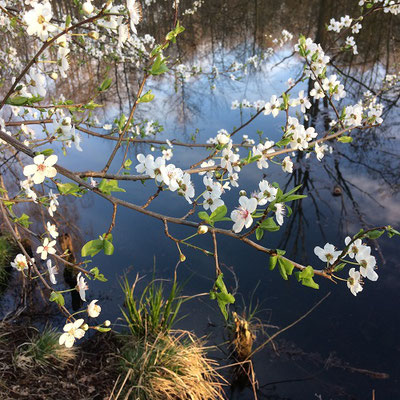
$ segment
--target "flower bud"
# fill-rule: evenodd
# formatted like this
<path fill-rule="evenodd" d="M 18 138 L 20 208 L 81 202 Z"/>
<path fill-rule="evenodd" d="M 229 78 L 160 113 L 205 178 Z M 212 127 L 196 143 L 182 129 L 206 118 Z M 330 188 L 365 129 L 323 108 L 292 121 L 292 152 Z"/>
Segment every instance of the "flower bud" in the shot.
<path fill-rule="evenodd" d="M 83 10 L 85 14 L 89 15 L 93 12 L 94 8 L 94 6 L 92 5 L 90 0 L 87 0 L 82 6 L 82 10 Z"/>
<path fill-rule="evenodd" d="M 104 322 L 104 326 L 107 327 L 108 327 L 112 324 L 111 323 L 109 320 L 105 320 Z"/>
<path fill-rule="evenodd" d="M 96 31 L 90 31 L 88 34 L 89 37 L 95 40 L 98 40 L 99 38 L 99 33 Z"/>
<path fill-rule="evenodd" d="M 216 138 L 219 144 L 222 145 L 226 145 L 230 140 L 229 136 L 223 133 L 219 133 Z"/>
<path fill-rule="evenodd" d="M 87 331 L 89 328 L 88 324 L 84 323 L 86 324 L 84 324 L 80 327 L 85 331 Z"/>
<path fill-rule="evenodd" d="M 208 227 L 205 225 L 199 225 L 198 230 L 197 228 L 197 233 L 200 234 L 204 234 L 208 232 Z"/>
<path fill-rule="evenodd" d="M 50 76 L 52 78 L 50 79 L 57 80 L 58 78 L 58 74 L 56 72 L 52 72 Z"/>
<path fill-rule="evenodd" d="M 186 260 L 186 256 L 182 253 L 180 255 L 180 261 L 183 262 Z"/>
<path fill-rule="evenodd" d="M 245 190 L 242 190 L 239 192 L 239 196 L 246 196 L 247 194 Z"/>

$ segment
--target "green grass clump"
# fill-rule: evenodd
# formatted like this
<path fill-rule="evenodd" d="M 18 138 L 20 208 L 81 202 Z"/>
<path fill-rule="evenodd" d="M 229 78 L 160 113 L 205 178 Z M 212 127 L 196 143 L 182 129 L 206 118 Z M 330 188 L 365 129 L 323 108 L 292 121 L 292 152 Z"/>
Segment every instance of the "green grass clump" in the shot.
<path fill-rule="evenodd" d="M 64 346 L 60 346 L 58 342 L 59 338 L 59 333 L 51 328 L 47 327 L 41 332 L 36 332 L 24 343 L 17 347 L 13 357 L 14 363 L 18 368 L 27 369 L 37 366 L 43 367 L 54 366 L 56 367 L 64 365 L 75 358 L 75 352 L 74 348 L 67 348 Z"/>
<path fill-rule="evenodd" d="M 129 327 L 131 334 L 137 338 L 148 336 L 156 337 L 161 333 L 168 333 L 177 319 L 177 315 L 183 301 L 180 296 L 181 290 L 175 279 L 173 283 L 167 299 L 164 299 L 164 287 L 163 282 L 154 280 L 147 285 L 139 298 L 136 298 L 134 291 L 139 280 L 138 276 L 131 287 L 126 276 L 121 285 L 125 296 L 125 301 L 126 311 L 122 310 L 123 315 Z"/>

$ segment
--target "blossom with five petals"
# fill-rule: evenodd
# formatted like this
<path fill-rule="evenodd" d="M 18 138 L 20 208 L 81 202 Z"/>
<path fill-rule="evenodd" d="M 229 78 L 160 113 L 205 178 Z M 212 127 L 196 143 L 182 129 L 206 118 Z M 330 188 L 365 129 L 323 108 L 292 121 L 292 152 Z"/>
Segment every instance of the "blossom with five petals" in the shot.
<path fill-rule="evenodd" d="M 235 233 L 239 233 L 244 227 L 248 228 L 253 224 L 253 219 L 251 214 L 256 210 L 257 206 L 257 198 L 250 198 L 250 199 L 245 196 L 240 196 L 239 201 L 240 207 L 237 209 L 231 212 L 231 218 L 234 222 L 233 228 L 232 228 Z"/>
<path fill-rule="evenodd" d="M 46 177 L 51 178 L 55 177 L 58 171 L 52 166 L 57 163 L 58 157 L 55 155 L 51 155 L 45 159 L 45 155 L 41 154 L 34 157 L 33 160 L 34 164 L 31 164 L 24 167 L 23 173 L 25 176 L 32 177 L 34 184 L 39 184 L 43 182 Z"/>

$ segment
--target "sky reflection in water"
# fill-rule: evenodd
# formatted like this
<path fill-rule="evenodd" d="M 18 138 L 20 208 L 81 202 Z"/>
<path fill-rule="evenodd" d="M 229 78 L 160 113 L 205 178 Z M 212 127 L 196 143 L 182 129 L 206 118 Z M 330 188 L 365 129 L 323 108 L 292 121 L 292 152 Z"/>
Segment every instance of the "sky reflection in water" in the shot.
<path fill-rule="evenodd" d="M 295 379 L 305 380 L 275 386 L 265 386 L 262 391 L 280 396 L 267 398 L 314 399 L 314 393 L 321 393 L 323 399 L 344 398 L 369 399 L 374 388 L 379 399 L 395 399 L 399 394 L 399 359 L 398 331 L 400 324 L 398 309 L 399 278 L 398 241 L 385 239 L 379 241 L 385 264 L 378 256 L 378 283 L 366 282 L 364 291 L 354 298 L 345 286 L 319 280 L 319 291 L 301 286 L 294 279 L 284 282 L 276 271 L 268 271 L 268 257 L 228 238 L 222 236 L 219 240 L 219 253 L 228 286 L 234 286 L 235 282 L 228 268 L 233 268 L 240 285 L 236 306 L 241 310 L 243 301 L 248 305 L 251 294 L 260 301 L 259 318 L 265 322 L 284 327 L 296 319 L 331 290 L 331 296 L 305 320 L 281 336 L 277 341 L 280 358 L 270 348 L 255 356 L 255 369 L 261 386 L 271 382 Z M 268 170 L 260 171 L 253 164 L 240 177 L 241 188 L 250 193 L 255 189 L 264 172 L 267 180 L 279 182 L 281 186 L 304 183 L 314 196 L 315 204 L 309 196 L 294 214 L 278 232 L 265 235 L 262 244 L 270 248 L 285 247 L 290 255 L 300 262 L 322 267 L 313 252 L 314 247 L 329 242 L 341 248 L 346 235 L 355 233 L 364 225 L 400 225 L 400 208 L 398 204 L 398 165 L 399 135 L 396 131 L 398 108 L 392 108 L 384 126 L 359 147 L 340 144 L 336 145 L 336 152 L 319 163 L 313 154 L 309 160 L 299 159 L 293 180 L 278 167 L 270 163 Z M 185 140 L 198 128 L 197 142 L 203 142 L 222 128 L 230 131 L 248 118 L 251 113 L 230 110 L 232 100 L 268 100 L 270 95 L 284 92 L 288 78 L 297 76 L 302 66 L 294 58 L 271 69 L 275 63 L 291 53 L 291 47 L 286 47 L 273 57 L 261 71 L 252 73 L 241 82 L 220 81 L 212 95 L 206 78 L 193 78 L 175 95 L 170 79 L 156 80 L 150 85 L 156 97 L 154 104 L 140 106 L 138 116 L 158 120 L 166 129 L 158 138 Z M 90 282 L 90 299 L 99 298 L 103 309 L 103 317 L 114 321 L 120 314 L 119 308 L 123 301 L 118 281 L 125 272 L 132 282 L 137 273 L 149 280 L 155 268 L 155 277 L 170 278 L 178 259 L 176 247 L 165 235 L 160 221 L 120 208 L 113 233 L 116 250 L 113 256 L 96 255 L 92 266 L 99 266 L 108 279 L 107 283 Z M 179 327 L 196 330 L 199 335 L 211 334 L 211 343 L 218 343 L 222 337 L 222 320 L 215 303 L 205 297 L 185 304 L 183 311 L 188 316 L 179 323 Z M 185 288 L 185 295 L 208 292 L 213 284 L 214 263 L 212 258 L 185 248 L 186 262 L 179 266 L 178 275 L 181 282 L 189 278 Z M 85 241 L 95 238 L 107 229 L 112 207 L 105 200 L 89 195 L 76 203 Z M 72 157 L 61 159 L 61 165 L 76 170 L 77 166 L 92 170 L 102 169 L 104 156 L 110 153 L 114 143 L 90 138 L 90 151 L 80 153 L 71 149 Z M 258 141 L 257 130 L 261 130 L 272 140 L 279 139 L 284 116 L 282 112 L 276 119 L 262 115 L 237 135 L 234 142 L 239 142 L 243 133 Z M 174 193 L 164 192 L 149 206 L 152 210 L 175 216 L 183 216 L 189 208 L 185 200 Z M 148 181 L 143 185 L 139 182 L 129 184 L 119 183 L 128 191 L 117 196 L 142 205 L 156 190 L 154 182 Z M 206 151 L 175 147 L 173 161 L 180 167 L 187 167 L 206 155 Z M 336 357 L 352 367 L 389 373 L 390 380 L 372 380 L 364 375 L 333 367 L 323 372 L 323 367 L 340 363 Z M 234 187 L 224 198 L 229 210 L 237 206 L 238 190 Z M 171 233 L 182 238 L 192 233 L 189 228 L 170 226 Z M 224 56 L 215 52 L 227 65 L 238 54 L 226 48 Z M 116 104 L 107 108 L 106 122 L 111 122 L 120 107 Z M 251 53 L 251 40 L 235 48 L 239 54 Z M 195 244 L 211 249 L 210 237 L 199 237 Z M 343 188 L 343 196 L 333 197 L 332 191 L 336 184 Z M 117 169 L 123 158 L 118 157 L 112 165 Z M 138 146 L 138 152 L 148 152 L 148 146 Z M 378 148 L 393 154 L 375 152 L 375 142 Z M 130 159 L 135 160 L 136 150 L 130 150 Z M 323 128 L 319 119 L 316 130 L 321 133 Z M 308 88 L 306 82 L 293 93 Z M 83 149 L 89 139 L 84 136 Z M 230 222 L 220 226 L 230 228 Z M 244 392 L 240 398 L 249 398 Z"/>

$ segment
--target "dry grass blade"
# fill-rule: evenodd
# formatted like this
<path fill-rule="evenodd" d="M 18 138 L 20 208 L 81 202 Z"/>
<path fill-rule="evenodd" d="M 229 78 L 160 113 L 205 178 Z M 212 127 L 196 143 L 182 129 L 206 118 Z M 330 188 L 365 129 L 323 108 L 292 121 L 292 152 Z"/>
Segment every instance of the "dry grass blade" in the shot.
<path fill-rule="evenodd" d="M 121 370 L 128 371 L 115 399 L 133 399 L 143 400 L 147 399 L 158 400 L 173 400 L 185 398 L 193 400 L 224 400 L 222 386 L 223 379 L 215 370 L 216 362 L 206 357 L 207 349 L 200 340 L 196 338 L 189 332 L 183 331 L 168 335 L 160 334 L 153 340 L 146 338 L 139 339 L 130 337 L 121 351 Z"/>

